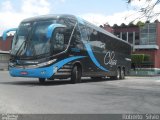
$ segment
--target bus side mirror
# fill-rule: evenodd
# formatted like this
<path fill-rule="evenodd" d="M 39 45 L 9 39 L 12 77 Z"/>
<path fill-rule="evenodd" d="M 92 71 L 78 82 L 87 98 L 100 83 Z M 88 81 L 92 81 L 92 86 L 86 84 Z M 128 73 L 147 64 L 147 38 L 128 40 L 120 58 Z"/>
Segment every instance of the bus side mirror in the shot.
<path fill-rule="evenodd" d="M 48 26 L 46 36 L 49 40 L 50 39 L 54 30 L 56 29 L 54 28 L 65 28 L 67 26 L 60 24 L 52 24 Z"/>
<path fill-rule="evenodd" d="M 5 41 L 7 37 L 7 33 L 12 31 L 16 31 L 18 29 L 16 28 L 10 28 L 12 29 L 5 30 L 3 33 L 2 37 L 4 41 Z"/>

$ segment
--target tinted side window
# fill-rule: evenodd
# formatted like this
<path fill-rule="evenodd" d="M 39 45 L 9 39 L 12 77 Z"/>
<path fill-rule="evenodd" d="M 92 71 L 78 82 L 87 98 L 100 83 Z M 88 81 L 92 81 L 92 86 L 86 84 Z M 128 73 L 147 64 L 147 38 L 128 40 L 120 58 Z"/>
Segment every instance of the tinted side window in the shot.
<path fill-rule="evenodd" d="M 74 30 L 71 42 L 72 45 L 73 43 L 73 46 L 82 50 L 83 49 L 84 49 L 83 43 L 82 43 L 81 39 L 81 35 L 79 30 L 77 26 L 76 26 Z"/>
<path fill-rule="evenodd" d="M 79 27 L 81 35 L 81 39 L 84 41 L 88 41 L 89 40 L 88 35 L 86 28 L 86 26 L 82 24 L 79 24 Z"/>
<path fill-rule="evenodd" d="M 90 35 L 90 41 L 89 42 L 92 47 L 93 50 L 99 52 L 104 52 L 106 47 L 105 42 L 103 40 L 103 34 L 93 29 L 91 34 Z"/>

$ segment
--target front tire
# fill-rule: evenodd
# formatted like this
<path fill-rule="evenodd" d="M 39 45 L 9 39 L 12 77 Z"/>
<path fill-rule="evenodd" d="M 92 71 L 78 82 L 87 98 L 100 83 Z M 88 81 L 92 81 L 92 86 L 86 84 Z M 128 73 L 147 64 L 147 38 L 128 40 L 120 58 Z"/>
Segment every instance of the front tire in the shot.
<path fill-rule="evenodd" d="M 44 84 L 46 80 L 45 78 L 39 78 L 39 83 Z"/>
<path fill-rule="evenodd" d="M 75 84 L 76 83 L 80 83 L 81 81 L 82 70 L 81 69 L 79 66 L 75 65 L 72 69 L 71 76 L 71 83 Z"/>

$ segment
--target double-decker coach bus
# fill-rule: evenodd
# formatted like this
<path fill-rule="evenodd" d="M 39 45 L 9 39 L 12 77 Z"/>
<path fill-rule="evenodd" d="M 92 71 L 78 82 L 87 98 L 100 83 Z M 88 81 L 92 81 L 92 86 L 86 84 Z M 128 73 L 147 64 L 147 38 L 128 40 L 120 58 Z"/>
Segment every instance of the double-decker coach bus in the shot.
<path fill-rule="evenodd" d="M 9 64 L 9 71 L 11 76 L 16 77 L 25 77 L 38 78 L 41 83 L 45 82 L 45 80 L 53 80 L 56 78 L 60 79 L 71 78 L 71 83 L 76 83 L 81 82 L 81 77 L 90 77 L 94 79 L 96 78 L 109 77 L 112 79 L 124 79 L 128 72 L 129 72 L 131 60 L 130 58 L 131 50 L 131 46 L 126 42 L 118 38 L 112 34 L 78 17 L 71 15 L 45 15 L 26 19 L 21 22 L 18 28 L 4 31 L 3 35 L 3 39 L 6 39 L 7 32 L 15 30 L 16 32 L 13 39 L 12 44 L 12 48 L 10 53 L 11 57 Z"/>

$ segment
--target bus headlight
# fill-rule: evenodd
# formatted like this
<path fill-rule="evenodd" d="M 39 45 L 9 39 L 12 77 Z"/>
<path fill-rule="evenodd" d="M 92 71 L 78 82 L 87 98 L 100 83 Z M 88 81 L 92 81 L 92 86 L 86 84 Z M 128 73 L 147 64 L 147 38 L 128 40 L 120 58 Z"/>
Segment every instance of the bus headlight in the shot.
<path fill-rule="evenodd" d="M 50 60 L 50 61 L 38 64 L 36 65 L 40 67 L 42 66 L 45 66 L 51 64 L 57 60 L 58 59 L 52 59 L 54 60 Z"/>

